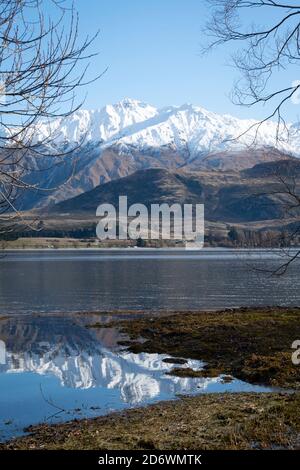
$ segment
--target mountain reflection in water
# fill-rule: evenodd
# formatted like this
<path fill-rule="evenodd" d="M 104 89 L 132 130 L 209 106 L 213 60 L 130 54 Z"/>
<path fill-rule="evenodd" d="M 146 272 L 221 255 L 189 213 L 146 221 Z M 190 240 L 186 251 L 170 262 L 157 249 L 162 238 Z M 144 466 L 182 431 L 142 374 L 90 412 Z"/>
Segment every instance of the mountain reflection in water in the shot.
<path fill-rule="evenodd" d="M 99 321 L 99 316 L 76 315 L 63 317 L 53 316 L 16 316 L 0 320 L 0 340 L 4 341 L 6 346 L 5 363 L 0 365 L 0 438 L 4 439 L 20 434 L 25 426 L 45 421 L 54 422 L 86 417 L 101 415 L 111 411 L 173 398 L 178 394 L 189 394 L 205 392 L 234 391 L 269 391 L 268 387 L 256 387 L 237 380 L 223 384 L 222 377 L 208 378 L 180 378 L 165 374 L 175 366 L 162 361 L 166 356 L 159 354 L 134 354 L 118 347 L 118 341 L 123 338 L 115 328 L 87 329 L 85 323 Z M 204 364 L 200 361 L 190 360 L 182 367 L 191 367 L 199 370 Z M 109 321 L 109 316 L 103 316 L 102 320 Z"/>

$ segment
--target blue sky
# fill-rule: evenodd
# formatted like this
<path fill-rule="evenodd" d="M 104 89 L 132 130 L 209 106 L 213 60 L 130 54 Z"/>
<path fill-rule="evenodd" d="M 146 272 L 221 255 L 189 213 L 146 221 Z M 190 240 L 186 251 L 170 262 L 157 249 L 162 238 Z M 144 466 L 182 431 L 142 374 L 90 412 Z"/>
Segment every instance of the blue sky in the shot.
<path fill-rule="evenodd" d="M 136 98 L 159 107 L 173 104 L 178 105 L 188 102 L 205 107 L 210 110 L 221 113 L 228 113 L 241 117 L 262 118 L 268 110 L 260 108 L 242 108 L 232 104 L 229 97 L 233 82 L 240 76 L 230 64 L 231 46 L 217 50 L 205 57 L 200 54 L 201 44 L 203 39 L 201 29 L 208 15 L 207 5 L 204 0 L 75 0 L 75 5 L 79 13 L 81 34 L 94 32 L 99 29 L 100 33 L 93 47 L 100 53 L 92 62 L 91 74 L 98 74 L 108 66 L 107 72 L 98 82 L 89 86 L 85 107 L 94 108 L 118 101 L 125 97 Z M 300 115 L 300 107 L 291 103 L 286 110 L 287 119 L 294 120 Z M 284 74 L 289 86 L 292 81 L 300 79 L 300 71 L 294 68 Z M 274 81 L 274 87 L 279 83 L 279 78 Z M 260 17 L 261 23 L 266 19 Z"/>

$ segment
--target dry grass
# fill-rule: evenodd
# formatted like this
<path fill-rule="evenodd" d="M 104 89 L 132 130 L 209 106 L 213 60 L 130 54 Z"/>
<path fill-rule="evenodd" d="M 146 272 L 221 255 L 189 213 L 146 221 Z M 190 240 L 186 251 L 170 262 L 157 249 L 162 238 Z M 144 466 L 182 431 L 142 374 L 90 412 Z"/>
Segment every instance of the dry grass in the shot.
<path fill-rule="evenodd" d="M 32 429 L 33 435 L 18 439 L 0 447 L 4 449 L 96 449 L 100 450 L 155 449 L 163 450 L 194 449 L 291 449 L 300 448 L 300 418 L 299 414 L 300 394 L 247 394 L 212 394 L 195 397 L 186 397 L 176 401 L 168 402 L 90 420 L 76 421 L 65 424 L 53 426 L 43 425 Z"/>
<path fill-rule="evenodd" d="M 198 359 L 206 362 L 206 367 L 200 375 L 210 377 L 222 374 L 231 375 L 248 382 L 296 389 L 300 389 L 300 367 L 293 364 L 291 358 L 293 351 L 291 347 L 293 341 L 300 338 L 300 308 L 281 308 L 243 309 L 209 313 L 202 312 L 198 313 L 190 312 L 165 316 L 158 316 L 138 318 L 130 321 L 114 321 L 110 325 L 116 325 L 130 337 L 131 341 L 122 342 L 133 352 L 163 353 L 174 357 Z M 100 327 L 100 323 L 93 326 Z M 144 338 L 143 343 L 138 340 Z"/>
<path fill-rule="evenodd" d="M 259 394 L 248 393 L 230 394 L 213 394 L 190 397 L 90 420 L 83 420 L 54 426 L 42 425 L 30 429 L 32 435 L 1 445 L 1 449 L 97 449 L 101 450 L 154 449 L 164 450 L 173 449 L 300 449 L 300 392 Z M 270 308 L 266 309 L 243 309 L 213 313 L 201 313 L 189 312 L 159 317 L 154 315 L 122 321 L 116 320 L 108 325 L 117 325 L 132 339 L 125 344 L 133 352 L 155 352 L 169 354 L 169 360 L 180 357 L 180 361 L 174 361 L 175 374 L 194 377 L 194 370 L 180 368 L 184 358 L 192 358 L 206 361 L 207 366 L 200 374 L 210 376 L 226 374 L 229 381 L 232 376 L 254 383 L 262 383 L 296 389 L 300 389 L 300 366 L 293 366 L 291 359 L 293 341 L 300 338 L 299 309 Z M 141 337 L 146 341 L 140 342 Z M 93 327 L 103 326 L 98 324 Z"/>

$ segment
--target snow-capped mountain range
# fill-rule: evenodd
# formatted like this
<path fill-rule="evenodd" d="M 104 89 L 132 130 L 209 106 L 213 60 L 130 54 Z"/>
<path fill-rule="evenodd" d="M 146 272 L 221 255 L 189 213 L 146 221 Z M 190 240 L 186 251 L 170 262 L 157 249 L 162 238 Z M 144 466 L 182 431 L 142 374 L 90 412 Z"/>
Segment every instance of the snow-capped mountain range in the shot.
<path fill-rule="evenodd" d="M 28 166 L 32 171 L 27 176 L 27 182 L 41 188 L 54 189 L 46 192 L 30 192 L 22 198 L 22 205 L 20 209 L 26 210 L 35 207 L 42 207 L 71 198 L 90 190 L 101 184 L 129 175 L 139 170 L 153 168 L 163 168 L 169 170 L 197 171 L 204 168 L 223 170 L 239 170 L 252 167 L 258 163 L 275 160 L 287 155 L 300 156 L 300 133 L 296 124 L 287 125 L 289 136 L 287 141 L 276 142 L 276 122 L 267 121 L 258 129 L 254 120 L 241 120 L 228 115 L 220 115 L 208 111 L 203 108 L 187 104 L 178 107 L 172 106 L 159 109 L 142 102 L 126 98 L 115 105 L 108 105 L 99 110 L 79 110 L 69 117 L 39 123 L 33 132 L 37 141 L 55 147 L 55 151 L 68 150 L 68 158 L 59 159 L 58 166 L 43 160 L 35 159 Z"/>
<path fill-rule="evenodd" d="M 292 154 L 300 155 L 300 135 L 297 125 L 293 124 L 288 125 L 290 136 L 282 142 L 276 144 L 276 123 L 268 120 L 259 129 L 256 137 L 256 120 L 243 120 L 227 115 L 221 115 L 208 111 L 204 108 L 187 104 L 180 106 L 171 106 L 158 109 L 150 105 L 137 100 L 127 98 L 114 105 L 107 105 L 98 110 L 79 110 L 70 117 L 54 120 L 49 123 L 41 123 L 36 130 L 37 140 L 44 140 L 50 134 L 57 144 L 68 143 L 77 143 L 83 140 L 87 143 L 98 143 L 104 148 L 109 147 L 115 144 L 142 149 L 170 146 L 179 150 L 189 151 L 189 157 L 195 157 L 201 153 L 216 152 L 232 149 L 242 148 L 253 143 L 259 147 L 271 147 L 276 145 L 279 149 Z"/>

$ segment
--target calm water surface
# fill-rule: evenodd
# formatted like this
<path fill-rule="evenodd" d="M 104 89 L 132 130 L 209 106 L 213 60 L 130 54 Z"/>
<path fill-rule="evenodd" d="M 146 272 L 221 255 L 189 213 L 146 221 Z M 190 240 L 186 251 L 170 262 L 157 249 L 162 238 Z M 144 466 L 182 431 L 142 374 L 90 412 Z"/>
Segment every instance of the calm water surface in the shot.
<path fill-rule="evenodd" d="M 101 318 L 97 315 L 88 316 L 76 315 L 65 317 L 47 315 L 42 317 L 26 315 L 9 317 L 0 321 L 0 338 L 5 341 L 6 349 L 0 365 L 0 441 L 22 434 L 24 427 L 43 422 L 52 423 L 102 415 L 110 412 L 176 398 L 177 394 L 190 394 L 214 392 L 270 391 L 270 388 L 254 386 L 236 379 L 229 383 L 224 383 L 223 377 L 203 378 L 182 378 L 166 375 L 174 366 L 163 361 L 167 356 L 159 354 L 133 354 L 117 345 L 119 339 L 123 339 L 117 331 L 111 328 L 95 329 L 85 328 L 86 322 L 109 321 L 109 317 Z M 201 361 L 190 360 L 183 366 L 199 370 L 204 366 Z"/>
<path fill-rule="evenodd" d="M 119 309 L 215 309 L 229 307 L 259 305 L 300 305 L 300 262 L 294 263 L 285 276 L 278 278 L 266 273 L 260 273 L 257 269 L 273 269 L 279 266 L 282 260 L 278 254 L 262 250 L 254 250 L 250 252 L 239 250 L 203 250 L 198 253 L 186 251 L 182 252 L 126 250 L 122 251 L 66 251 L 10 252 L 0 259 L 0 313 L 6 314 L 40 312 L 105 311 Z"/>
<path fill-rule="evenodd" d="M 276 254 L 263 251 L 246 252 L 225 250 L 194 252 L 132 251 L 73 251 L 9 252 L 0 258 L 0 314 L 6 315 L 0 319 L 0 441 L 23 433 L 24 427 L 42 422 L 59 422 L 77 418 L 98 416 L 109 412 L 175 398 L 179 394 L 191 394 L 213 392 L 270 391 L 270 388 L 254 386 L 235 379 L 229 383 L 225 383 L 222 376 L 211 378 L 178 378 L 167 374 L 174 366 L 163 361 L 167 356 L 156 354 L 133 354 L 117 345 L 122 338 L 117 330 L 112 328 L 94 329 L 86 328 L 87 323 L 110 320 L 109 315 L 84 315 L 73 312 L 88 311 L 134 310 L 213 309 L 246 305 L 300 305 L 300 266 L 296 262 L 283 278 L 275 278 L 265 273 L 261 274 L 256 269 L 273 269 L 281 263 Z M 189 360 L 184 367 L 203 368 L 203 362 Z M 34 311 L 45 315 L 33 315 Z"/>

